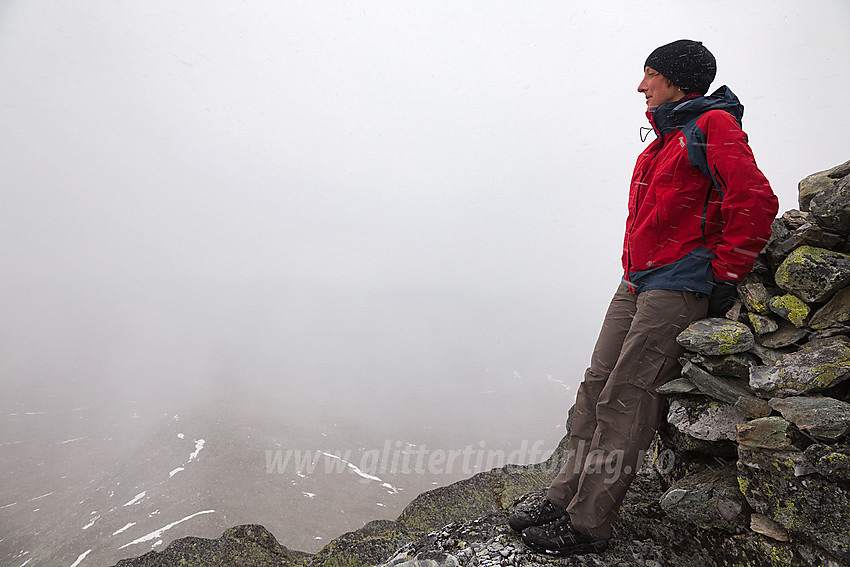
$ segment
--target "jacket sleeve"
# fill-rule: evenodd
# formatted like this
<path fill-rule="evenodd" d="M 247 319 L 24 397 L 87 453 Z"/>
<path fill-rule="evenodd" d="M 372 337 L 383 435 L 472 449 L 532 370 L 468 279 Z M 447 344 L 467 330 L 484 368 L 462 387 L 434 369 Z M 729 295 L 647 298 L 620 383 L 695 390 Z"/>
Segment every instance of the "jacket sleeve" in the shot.
<path fill-rule="evenodd" d="M 778 201 L 763 173 L 758 168 L 746 136 L 732 115 L 721 110 L 707 112 L 702 118 L 706 121 L 701 127 L 706 134 L 706 152 L 708 164 L 723 193 L 720 207 L 723 225 L 721 242 L 715 250 L 716 257 L 712 262 L 712 268 L 716 279 L 727 281 L 741 281 L 751 270 L 755 259 L 764 247 L 771 233 L 771 224 L 778 211 Z"/>

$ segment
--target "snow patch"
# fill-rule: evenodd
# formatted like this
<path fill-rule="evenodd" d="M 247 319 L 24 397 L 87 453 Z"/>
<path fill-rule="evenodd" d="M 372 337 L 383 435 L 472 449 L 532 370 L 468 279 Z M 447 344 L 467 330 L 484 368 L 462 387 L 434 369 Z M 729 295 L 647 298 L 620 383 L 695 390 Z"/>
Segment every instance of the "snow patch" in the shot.
<path fill-rule="evenodd" d="M 185 437 L 186 436 L 182 433 L 178 433 L 177 436 L 180 439 L 184 439 Z"/>
<path fill-rule="evenodd" d="M 128 523 L 123 527 L 116 531 L 111 534 L 114 536 L 124 532 L 125 531 L 137 523 L 135 522 L 131 522 L 129 523 Z"/>
<path fill-rule="evenodd" d="M 100 515 L 96 515 L 89 523 L 82 527 L 82 530 L 85 530 L 91 527 L 100 517 Z"/>
<path fill-rule="evenodd" d="M 169 524 L 160 529 L 150 533 L 120 547 L 118 549 L 123 549 L 129 546 L 159 538 L 164 532 L 179 524 L 189 520 L 199 515 L 211 513 L 215 513 L 215 510 L 204 510 L 206 511 L 201 511 Z"/>
<path fill-rule="evenodd" d="M 189 460 L 190 462 L 198 457 L 199 453 L 203 448 L 205 444 L 205 439 L 195 440 L 195 451 L 190 454 Z"/>
<path fill-rule="evenodd" d="M 382 483 L 381 486 L 387 489 L 389 493 L 394 494 L 400 492 L 397 488 L 388 483 L 384 482 L 378 477 L 367 473 L 363 471 L 355 465 L 347 461 L 336 455 L 330 453 L 324 452 L 322 454 L 327 457 L 339 460 L 343 463 L 355 473 L 365 479 Z"/>
<path fill-rule="evenodd" d="M 77 559 L 70 567 L 77 567 L 85 558 L 92 550 L 90 549 L 80 555 Z"/>
<path fill-rule="evenodd" d="M 133 499 L 123 505 L 124 507 L 129 506 L 134 504 L 146 496 L 146 491 L 143 491 L 135 496 Z"/>
<path fill-rule="evenodd" d="M 65 444 L 81 440 L 86 439 L 86 437 L 79 437 L 77 438 L 70 439 L 63 441 L 56 443 L 58 444 Z"/>
<path fill-rule="evenodd" d="M 172 477 L 179 472 L 185 470 L 184 467 L 178 467 L 173 470 L 169 472 L 169 477 Z"/>
<path fill-rule="evenodd" d="M 307 492 L 302 492 L 303 495 L 309 498 L 315 498 L 316 494 L 315 493 Z"/>

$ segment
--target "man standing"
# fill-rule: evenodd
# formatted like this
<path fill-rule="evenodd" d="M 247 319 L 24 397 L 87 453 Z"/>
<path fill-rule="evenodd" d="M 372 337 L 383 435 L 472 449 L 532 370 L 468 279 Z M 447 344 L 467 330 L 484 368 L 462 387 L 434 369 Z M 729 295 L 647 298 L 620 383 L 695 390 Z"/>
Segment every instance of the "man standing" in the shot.
<path fill-rule="evenodd" d="M 766 243 L 779 205 L 765 177 L 758 168 L 740 123 L 744 107 L 726 86 L 705 97 L 716 73 L 715 57 L 699 42 L 681 39 L 658 48 L 648 56 L 638 91 L 646 96 L 648 118 L 657 137 L 638 158 L 631 181 L 623 256 L 624 278 L 612 300 L 576 400 L 567 461 L 548 489 L 546 501 L 533 513 L 515 513 L 508 522 L 533 550 L 558 554 L 580 553 L 605 550 L 619 508 L 640 464 L 639 458 L 649 446 L 660 422 L 664 402 L 655 389 L 679 375 L 677 335 L 691 323 L 708 315 L 722 315 L 730 307 L 736 284 L 751 271 L 754 260 Z"/>

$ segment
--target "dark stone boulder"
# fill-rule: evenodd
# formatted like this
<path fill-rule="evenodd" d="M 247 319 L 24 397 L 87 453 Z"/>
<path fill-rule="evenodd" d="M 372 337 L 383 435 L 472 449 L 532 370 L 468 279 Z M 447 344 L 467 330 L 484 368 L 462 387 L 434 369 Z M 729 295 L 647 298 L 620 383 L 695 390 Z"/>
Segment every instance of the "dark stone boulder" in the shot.
<path fill-rule="evenodd" d="M 778 322 L 776 331 L 765 334 L 760 334 L 755 337 L 757 342 L 761 345 L 770 349 L 780 349 L 800 344 L 804 341 L 808 334 L 807 329 L 797 327 L 791 323 L 783 319 Z"/>
<path fill-rule="evenodd" d="M 726 440 L 731 441 L 736 439 L 737 425 L 747 422 L 747 415 L 730 404 L 709 398 L 697 399 L 691 397 L 685 398 L 675 398 L 671 400 L 667 417 L 667 422 L 674 426 L 680 431 L 696 439 L 713 442 Z"/>
<path fill-rule="evenodd" d="M 712 527 L 733 533 L 742 533 L 748 525 L 748 516 L 749 506 L 740 490 L 734 465 L 729 465 L 718 470 L 709 469 L 695 475 L 688 476 L 678 481 L 661 496 L 660 503 L 662 508 L 669 517 L 701 527 Z"/>
<path fill-rule="evenodd" d="M 734 378 L 748 380 L 750 368 L 760 365 L 759 359 L 754 355 L 748 352 L 744 352 L 723 356 L 708 356 L 691 353 L 687 353 L 684 355 L 686 359 L 704 369 L 714 376 Z M 776 360 L 782 355 L 777 353 Z"/>
<path fill-rule="evenodd" d="M 836 326 L 840 326 L 845 323 L 850 322 L 850 287 L 845 287 L 839 291 L 823 306 L 813 315 L 809 323 L 810 327 L 817 330 L 825 329 Z"/>
<path fill-rule="evenodd" d="M 798 187 L 798 200 L 799 208 L 803 211 L 808 211 L 810 207 L 810 202 L 816 195 L 836 182 L 836 180 L 842 178 L 850 173 L 850 161 L 849 161 L 829 169 L 809 175 L 799 182 Z"/>
<path fill-rule="evenodd" d="M 794 434 L 791 423 L 783 418 L 776 416 L 768 416 L 737 425 L 737 441 L 739 445 L 753 448 L 775 450 L 788 450 L 794 448 Z"/>
<path fill-rule="evenodd" d="M 850 233 L 850 174 L 825 188 L 812 198 L 810 205 L 810 210 L 815 221 L 823 229 L 846 236 Z"/>
<path fill-rule="evenodd" d="M 834 440 L 844 435 L 850 428 L 850 404 L 829 397 L 817 396 L 797 396 L 786 398 L 778 398 L 770 400 L 770 406 L 781 413 L 784 418 L 793 423 L 802 431 L 817 439 L 824 440 Z"/>
<path fill-rule="evenodd" d="M 683 373 L 703 394 L 731 405 L 740 412 L 750 417 L 756 418 L 770 416 L 771 408 L 767 402 L 758 398 L 748 391 L 744 385 L 733 380 L 715 376 L 682 358 L 683 366 Z"/>

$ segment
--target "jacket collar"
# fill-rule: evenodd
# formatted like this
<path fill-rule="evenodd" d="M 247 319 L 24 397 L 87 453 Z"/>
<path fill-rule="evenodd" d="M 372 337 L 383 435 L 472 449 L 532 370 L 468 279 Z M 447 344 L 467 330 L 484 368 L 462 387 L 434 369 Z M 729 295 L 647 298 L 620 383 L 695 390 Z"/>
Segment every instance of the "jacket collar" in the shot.
<path fill-rule="evenodd" d="M 720 109 L 729 112 L 740 125 L 743 114 L 744 108 L 737 97 L 725 84 L 710 95 L 704 96 L 689 97 L 676 101 L 663 104 L 654 109 L 645 112 L 657 136 L 662 138 L 672 131 L 680 129 L 691 120 L 710 110 Z"/>

